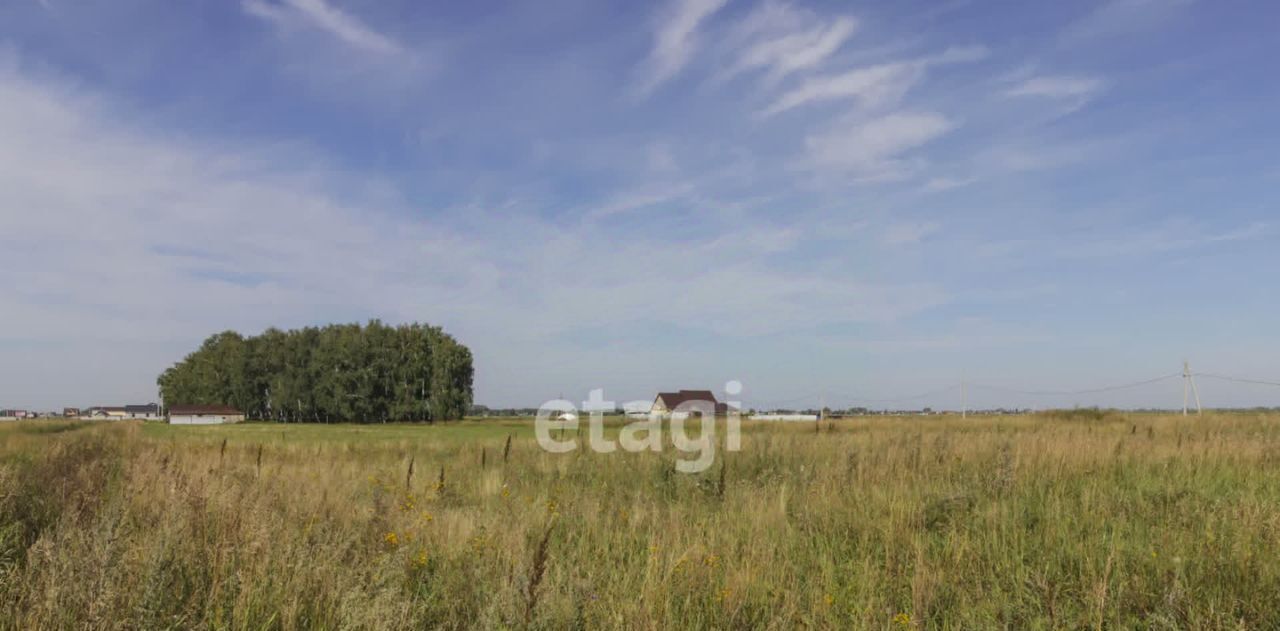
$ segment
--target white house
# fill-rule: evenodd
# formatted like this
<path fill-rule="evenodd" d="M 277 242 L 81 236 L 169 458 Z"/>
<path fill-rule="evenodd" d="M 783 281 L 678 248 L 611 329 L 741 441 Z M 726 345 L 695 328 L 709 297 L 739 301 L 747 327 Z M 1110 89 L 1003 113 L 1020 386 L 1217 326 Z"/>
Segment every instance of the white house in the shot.
<path fill-rule="evenodd" d="M 234 423 L 243 422 L 245 418 L 243 412 L 229 406 L 219 405 L 175 405 L 168 408 L 168 423 L 173 424 L 183 424 L 200 425 Z"/>
<path fill-rule="evenodd" d="M 787 421 L 791 422 L 818 421 L 819 419 L 818 415 L 804 414 L 756 414 L 749 417 L 750 420 L 767 421 Z"/>

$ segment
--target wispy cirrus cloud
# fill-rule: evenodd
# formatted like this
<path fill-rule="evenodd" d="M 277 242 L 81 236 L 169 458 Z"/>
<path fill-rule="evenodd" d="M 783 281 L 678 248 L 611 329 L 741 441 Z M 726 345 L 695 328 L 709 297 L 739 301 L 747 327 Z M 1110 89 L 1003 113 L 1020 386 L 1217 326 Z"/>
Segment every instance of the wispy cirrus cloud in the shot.
<path fill-rule="evenodd" d="M 854 69 L 846 72 L 811 78 L 792 90 L 785 93 L 759 113 L 763 116 L 772 116 L 808 104 L 827 101 L 854 100 L 862 107 L 869 108 L 895 102 L 901 99 L 903 95 L 923 79 L 928 69 L 934 66 L 976 61 L 986 57 L 987 51 L 982 47 L 952 47 L 941 53 L 913 60 L 893 62 Z"/>
<path fill-rule="evenodd" d="M 324 0 L 243 0 L 242 7 L 246 13 L 273 23 L 282 28 L 290 29 L 308 27 L 324 31 L 351 46 L 369 52 L 384 54 L 402 53 L 403 47 L 390 37 L 373 29 L 354 16 L 329 4 Z"/>
<path fill-rule="evenodd" d="M 891 114 L 868 120 L 856 120 L 840 123 L 825 131 L 808 136 L 805 141 L 808 158 L 814 165 L 821 169 L 847 173 L 864 180 L 893 180 L 908 176 L 915 166 L 903 157 L 905 153 L 926 144 L 954 128 L 955 124 L 940 114 L 929 112 L 905 112 Z"/>
<path fill-rule="evenodd" d="M 807 231 L 784 220 L 772 226 L 726 220 L 708 230 L 672 242 L 667 234 L 627 233 L 597 221 L 699 196 L 683 187 L 620 199 L 577 221 L 562 223 L 519 208 L 475 209 L 467 214 L 475 223 L 452 222 L 438 209 L 411 209 L 400 196 L 383 194 L 360 174 L 331 169 L 306 151 L 281 153 L 255 143 L 222 143 L 172 137 L 131 123 L 101 95 L 0 66 L 0 208 L 32 209 L 26 213 L 0 214 L 0 241 L 24 264 L 0 269 L 0 283 L 9 289 L 7 315 L 28 341 L 82 349 L 92 341 L 106 357 L 133 347 L 131 365 L 105 377 L 83 361 L 60 373 L 61 383 L 94 397 L 144 396 L 155 375 L 211 331 L 303 325 L 317 317 L 344 320 L 380 317 L 395 321 L 423 318 L 444 325 L 467 341 L 483 366 L 519 366 L 530 353 L 570 366 L 576 353 L 560 354 L 548 340 L 604 325 L 626 328 L 637 319 L 727 337 L 774 335 L 793 327 L 852 321 L 893 321 L 948 301 L 947 292 L 928 282 L 890 283 L 850 273 L 851 265 L 833 260 L 826 270 L 790 268 L 778 254 L 794 249 Z M 487 396 L 519 401 L 557 387 L 552 374 L 500 386 L 482 381 L 478 386 Z M 0 370 L 0 384 L 29 392 L 38 382 L 14 370 Z M 56 260 L 28 264 L 51 239 L 67 248 Z M 657 371 L 670 354 L 631 355 Z M 652 296 L 682 297 L 656 307 Z"/>
<path fill-rule="evenodd" d="M 850 16 L 823 17 L 790 4 L 766 1 L 749 14 L 735 29 L 736 60 L 726 74 L 730 76 L 749 71 L 763 71 L 768 82 L 776 82 L 790 74 L 819 67 L 842 47 L 855 32 L 858 22 Z"/>
<path fill-rule="evenodd" d="M 1062 42 L 1066 44 L 1078 43 L 1084 40 L 1116 36 L 1148 30 L 1166 21 L 1187 7 L 1193 4 L 1194 0 L 1106 0 L 1064 29 L 1061 35 Z"/>
<path fill-rule="evenodd" d="M 762 116 L 772 116 L 810 103 L 835 100 L 855 100 L 864 108 L 898 100 L 921 79 L 923 69 L 919 64 L 911 62 L 896 62 L 861 68 L 839 74 L 813 78 L 779 97 L 771 104 L 760 112 Z"/>
<path fill-rule="evenodd" d="M 951 190 L 967 186 L 977 182 L 977 178 L 971 177 L 961 177 L 941 176 L 932 178 L 926 182 L 923 190 L 927 192 L 939 192 Z"/>
<path fill-rule="evenodd" d="M 1047 282 L 1069 296 L 1132 295 L 1096 333 L 1131 321 L 1147 326 L 1174 312 L 1218 319 L 1210 304 L 1264 314 L 1276 306 L 1263 289 L 1277 238 L 1259 171 L 1271 163 L 1252 130 L 1268 128 L 1264 86 L 1223 76 L 1273 43 L 1262 25 L 1201 2 L 1195 10 L 1206 17 L 1171 38 L 1152 27 L 1175 24 L 1185 1 L 1099 0 L 1061 12 L 1085 17 L 1079 24 L 1054 23 L 1037 7 L 1009 4 L 997 22 L 981 4 L 950 3 L 944 20 L 918 6 L 855 7 L 802 0 L 672 0 L 643 5 L 506 4 L 477 13 L 361 0 L 240 0 L 227 3 L 174 3 L 137 21 L 113 20 L 111 3 L 55 4 L 51 13 L 32 1 L 0 4 L 0 39 L 32 57 L 36 71 L 8 70 L 0 50 L 0 241 L 12 265 L 0 265 L 9 335 L 0 338 L 1 403 L 82 403 L 148 396 L 156 373 L 213 331 L 363 319 L 422 320 L 445 326 L 476 351 L 478 401 L 524 405 L 589 384 L 644 394 L 660 379 L 687 384 L 732 377 L 787 395 L 820 379 L 849 382 L 850 359 L 877 339 L 902 342 L 877 388 L 910 392 L 931 374 L 951 380 L 970 353 L 945 353 L 957 314 L 990 312 L 1048 331 L 1092 321 L 1072 304 L 1025 298 Z M 1164 308 L 1179 293 L 1159 284 L 1169 263 L 1195 265 L 1202 277 L 1181 279 L 1206 300 Z M 1002 354 L 997 340 L 964 333 L 990 365 L 1027 366 L 1025 353 Z M 1224 97 L 1208 104 L 1168 98 L 1197 83 L 1215 83 Z M 628 360 L 609 372 L 582 360 L 585 351 Z M 1117 105 L 1062 115 L 1104 95 Z M 208 50 L 233 50 L 207 74 Z M 1044 353 L 1074 353 L 1075 333 Z M 1250 343 L 1270 344 L 1263 315 Z M 1061 42 L 1064 29 L 1092 39 Z M 1132 350 L 1159 356 L 1158 343 Z"/>
<path fill-rule="evenodd" d="M 1105 84 L 1102 80 L 1092 77 L 1070 76 L 1040 76 L 1027 79 L 1005 91 L 1005 96 L 1016 97 L 1073 98 L 1080 99 L 1087 99 L 1103 89 Z"/>
<path fill-rule="evenodd" d="M 941 230 L 941 224 L 934 221 L 921 221 L 919 222 L 906 222 L 894 224 L 886 229 L 882 236 L 882 242 L 889 246 L 902 246 L 918 244 L 930 235 Z"/>
<path fill-rule="evenodd" d="M 669 7 L 665 18 L 657 26 L 651 51 L 641 68 L 641 79 L 636 92 L 645 97 L 660 85 L 676 76 L 687 65 L 698 48 L 698 31 L 701 23 L 725 6 L 729 0 L 673 0 Z"/>

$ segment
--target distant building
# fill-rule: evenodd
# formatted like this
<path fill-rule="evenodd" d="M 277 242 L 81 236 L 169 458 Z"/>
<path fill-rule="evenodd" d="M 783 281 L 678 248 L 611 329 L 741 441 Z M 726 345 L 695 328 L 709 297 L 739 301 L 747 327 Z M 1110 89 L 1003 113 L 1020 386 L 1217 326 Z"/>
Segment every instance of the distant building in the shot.
<path fill-rule="evenodd" d="M 750 416 L 750 420 L 767 421 L 792 421 L 796 422 L 807 421 L 818 421 L 820 416 L 813 414 L 755 414 Z"/>
<path fill-rule="evenodd" d="M 650 409 L 649 417 L 670 418 L 674 415 L 684 418 L 688 416 L 688 412 L 675 412 L 681 405 L 697 403 L 709 403 L 713 408 L 716 415 L 723 415 L 729 412 L 729 404 L 718 402 L 710 390 L 680 390 L 676 392 L 658 393 Z"/>
<path fill-rule="evenodd" d="M 94 406 L 88 409 L 86 416 L 96 419 L 103 420 L 120 420 L 128 418 L 125 406 Z"/>
<path fill-rule="evenodd" d="M 199 425 L 236 423 L 245 421 L 244 413 L 233 407 L 221 405 L 174 405 L 168 407 L 168 423 L 173 424 L 184 424 Z"/>
<path fill-rule="evenodd" d="M 154 403 L 143 405 L 127 405 L 123 407 L 127 418 L 136 419 L 156 419 L 161 417 L 160 413 L 159 406 Z"/>
<path fill-rule="evenodd" d="M 23 410 L 7 409 L 0 409 L 0 420 L 15 420 L 21 418 L 25 418 L 27 413 Z"/>
<path fill-rule="evenodd" d="M 81 416 L 81 409 L 74 407 L 67 407 L 63 409 L 63 417 L 68 418 L 77 418 Z"/>

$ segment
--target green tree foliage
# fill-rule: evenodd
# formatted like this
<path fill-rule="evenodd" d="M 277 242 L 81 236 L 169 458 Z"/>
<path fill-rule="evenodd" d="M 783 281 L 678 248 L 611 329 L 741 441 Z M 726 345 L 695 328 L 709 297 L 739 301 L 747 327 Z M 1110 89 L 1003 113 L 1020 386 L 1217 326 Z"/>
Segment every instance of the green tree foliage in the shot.
<path fill-rule="evenodd" d="M 164 405 L 195 404 L 231 405 L 256 418 L 293 422 L 359 422 L 430 421 L 461 418 L 473 403 L 473 368 L 471 351 L 437 327 L 413 324 L 392 327 L 373 319 L 367 325 L 345 324 L 285 331 L 272 328 L 253 338 L 231 331 L 211 335 L 195 352 L 162 373 L 157 380 Z"/>

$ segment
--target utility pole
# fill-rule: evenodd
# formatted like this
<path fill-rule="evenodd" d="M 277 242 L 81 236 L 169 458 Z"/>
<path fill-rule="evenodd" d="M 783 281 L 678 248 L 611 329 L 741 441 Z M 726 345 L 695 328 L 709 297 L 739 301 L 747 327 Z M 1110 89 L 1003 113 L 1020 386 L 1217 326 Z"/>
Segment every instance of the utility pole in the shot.
<path fill-rule="evenodd" d="M 1202 410 L 1200 397 L 1191 371 L 1189 367 L 1189 361 L 1184 361 L 1183 377 L 1184 379 L 1184 401 L 1183 412 L 1184 416 L 1188 416 L 1188 395 L 1193 393 L 1195 400 L 1197 414 L 1202 416 Z"/>

